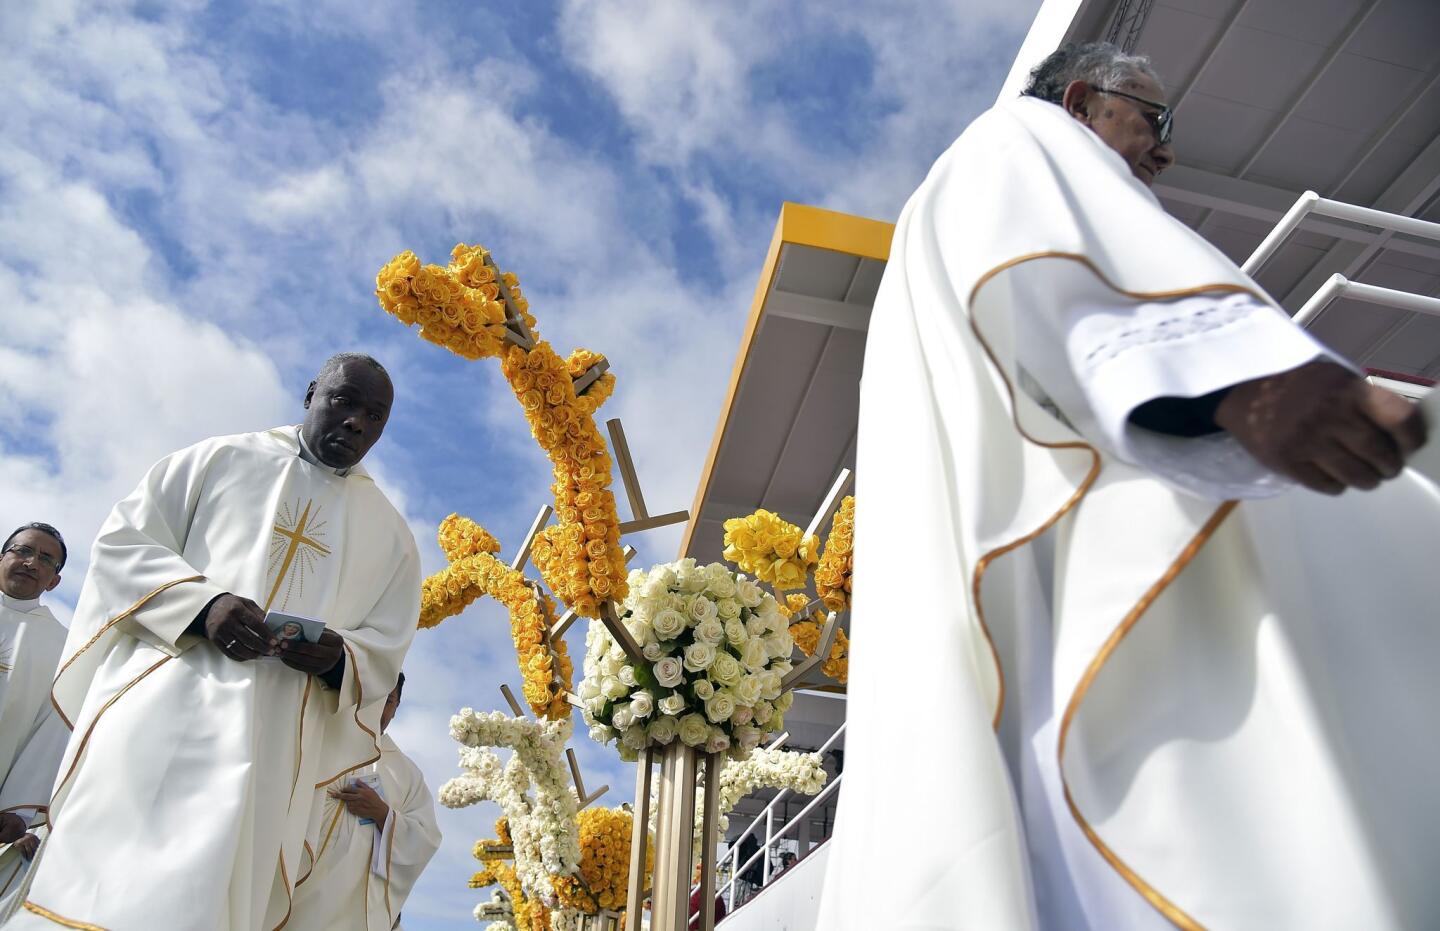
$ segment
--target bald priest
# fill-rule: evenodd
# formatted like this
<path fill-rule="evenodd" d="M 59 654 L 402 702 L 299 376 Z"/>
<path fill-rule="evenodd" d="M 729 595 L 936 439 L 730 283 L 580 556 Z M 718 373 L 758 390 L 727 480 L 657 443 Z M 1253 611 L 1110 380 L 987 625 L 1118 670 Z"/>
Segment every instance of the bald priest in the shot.
<path fill-rule="evenodd" d="M 416 629 L 420 582 L 417 548 L 404 520 L 359 464 L 385 430 L 395 392 L 378 361 L 348 352 L 328 360 L 306 392 L 304 424 L 207 440 L 161 459 L 113 510 L 99 533 L 53 691 L 56 708 L 72 731 L 51 804 L 51 836 L 42 847 L 27 900 L 6 929 L 105 928 L 114 931 L 148 931 L 157 927 L 233 931 L 281 928 L 287 921 L 315 789 L 379 759 L 380 715 Z M 317 642 L 278 639 L 264 620 L 271 610 L 324 622 Z"/>

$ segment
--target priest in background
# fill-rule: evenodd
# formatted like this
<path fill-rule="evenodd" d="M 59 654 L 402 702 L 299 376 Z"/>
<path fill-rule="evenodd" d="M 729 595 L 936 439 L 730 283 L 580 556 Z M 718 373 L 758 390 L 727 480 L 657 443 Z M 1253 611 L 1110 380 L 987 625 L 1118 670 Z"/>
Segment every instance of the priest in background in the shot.
<path fill-rule="evenodd" d="M 370 772 L 379 778 L 379 792 L 365 782 L 348 777 L 321 788 L 312 816 L 312 831 L 295 896 L 294 914 L 288 931 L 388 931 L 399 926 L 402 908 L 416 882 L 441 844 L 433 798 L 420 770 L 386 733 L 380 738 L 381 758 Z M 400 704 L 405 678 L 402 672 L 382 711 L 381 728 L 386 731 Z"/>
<path fill-rule="evenodd" d="M 35 521 L 14 530 L 0 547 L 0 844 L 11 845 L 0 852 L 0 921 L 17 907 L 44 828 L 52 787 L 69 732 L 59 720 L 50 701 L 50 688 L 66 637 L 66 631 L 40 599 L 59 584 L 68 553 L 64 540 L 53 526 Z"/>
<path fill-rule="evenodd" d="M 1216 249 L 1164 211 L 1148 185 L 1175 160 L 1166 93 L 1146 60 L 1099 43 L 1060 50 L 1035 69 L 1025 95 L 982 114 L 942 156 L 902 212 L 869 327 L 859 412 L 854 602 L 845 776 L 817 926 L 826 929 L 1396 929 L 1440 926 L 1440 813 L 1434 786 L 1440 755 L 1433 714 L 1440 703 L 1439 491 L 1403 465 L 1427 436 L 1418 411 L 1293 325 L 1273 300 Z"/>
<path fill-rule="evenodd" d="M 57 710 L 72 731 L 50 805 L 51 835 L 42 849 L 25 906 L 6 928 L 104 927 L 113 931 L 148 931 L 157 927 L 233 931 L 280 928 L 287 922 L 316 787 L 362 770 L 380 759 L 380 714 L 416 628 L 420 579 L 416 545 L 406 523 L 359 463 L 385 431 L 395 393 L 385 369 L 369 357 L 346 352 L 327 361 L 306 391 L 304 424 L 205 440 L 160 460 L 101 527 L 52 692 Z M 265 623 L 270 610 L 325 622 L 318 642 L 277 641 Z"/>

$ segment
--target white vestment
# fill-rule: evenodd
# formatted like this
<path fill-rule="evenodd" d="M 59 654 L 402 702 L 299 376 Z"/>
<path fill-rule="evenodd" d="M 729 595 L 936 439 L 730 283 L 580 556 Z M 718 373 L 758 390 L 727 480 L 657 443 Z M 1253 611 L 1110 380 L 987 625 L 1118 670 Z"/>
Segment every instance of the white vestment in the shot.
<path fill-rule="evenodd" d="M 390 931 L 398 923 L 405 900 L 442 841 L 432 796 L 418 767 L 397 747 L 391 738 L 383 734 L 380 740 L 382 754 L 374 770 L 381 782 L 381 793 L 391 811 L 384 825 L 363 824 L 338 801 L 326 795 L 327 786 L 317 790 L 309 842 L 296 888 L 294 915 L 286 931 Z"/>
<path fill-rule="evenodd" d="M 1440 767 L 1440 741 L 1429 721 L 1440 697 L 1440 575 L 1432 567 L 1440 530 L 1440 493 L 1410 473 L 1372 493 L 1331 498 L 1289 489 L 1223 434 L 1183 440 L 1128 426 L 1128 413 L 1156 396 L 1194 396 L 1300 364 L 1322 353 L 1233 263 L 1164 211 L 1115 153 L 1057 106 L 1022 98 L 982 115 L 938 162 L 902 213 L 869 328 L 860 408 L 854 602 L 845 769 L 818 925 L 822 929 L 1125 929 L 1169 926 L 1233 929 L 1422 928 L 1440 925 L 1440 808 L 1432 782 Z"/>
<path fill-rule="evenodd" d="M 28 898 L 9 928 L 101 927 L 118 931 L 148 931 L 157 927 L 230 931 L 269 931 L 285 924 L 316 787 L 378 760 L 379 715 L 417 626 L 420 575 L 416 545 L 403 519 L 359 466 L 342 474 L 301 457 L 297 427 L 207 440 L 160 460 L 111 514 L 100 531 L 53 690 L 54 704 L 72 730 L 51 803 L 52 834 L 41 850 Z M 320 619 L 344 639 L 345 668 L 338 692 L 272 658 L 238 663 L 186 629 L 209 601 L 226 591 L 252 599 L 262 607 Z"/>
<path fill-rule="evenodd" d="M 20 600 L 0 593 L 0 812 L 15 812 L 36 828 L 45 822 L 52 787 L 69 732 L 60 721 L 50 701 L 50 688 L 66 637 L 66 630 L 38 600 Z M 29 863 L 16 849 L 0 847 L 0 922 L 18 905 L 19 894 L 25 884 Z"/>

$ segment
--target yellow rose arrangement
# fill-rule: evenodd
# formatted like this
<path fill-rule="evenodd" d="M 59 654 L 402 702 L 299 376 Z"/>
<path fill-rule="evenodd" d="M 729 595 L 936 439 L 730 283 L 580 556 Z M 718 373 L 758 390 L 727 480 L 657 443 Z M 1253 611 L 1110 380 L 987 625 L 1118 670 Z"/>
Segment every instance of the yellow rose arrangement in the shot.
<path fill-rule="evenodd" d="M 784 520 L 771 511 L 761 509 L 746 517 L 728 519 L 724 524 L 724 558 L 780 591 L 802 588 L 806 583 L 810 569 L 817 564 L 818 539 L 813 535 L 805 536 L 800 528 Z"/>
<path fill-rule="evenodd" d="M 822 628 L 826 620 L 825 616 L 817 609 L 806 618 L 796 621 L 792 619 L 809 603 L 808 595 L 791 593 L 781 607 L 781 613 L 792 620 L 789 631 L 795 645 L 806 656 L 812 656 L 818 648 Z M 848 680 L 848 638 L 843 629 L 837 629 L 828 657 L 821 666 L 822 672 L 844 686 Z"/>
<path fill-rule="evenodd" d="M 582 853 L 579 876 L 556 876 L 553 881 L 561 906 L 575 909 L 587 914 L 594 914 L 599 909 L 623 910 L 626 904 L 633 815 L 622 808 L 590 808 L 579 812 L 578 820 Z M 653 850 L 647 849 L 645 886 L 649 888 L 653 859 Z"/>
<path fill-rule="evenodd" d="M 815 574 L 815 586 L 818 595 L 830 611 L 840 612 L 849 608 L 852 585 L 854 521 L 854 496 L 845 496 L 836 514 Z"/>
<path fill-rule="evenodd" d="M 422 581 L 419 627 L 428 629 L 461 612 L 483 594 L 494 598 L 508 609 L 519 668 L 523 678 L 522 692 L 536 716 L 556 720 L 568 718 L 571 710 L 565 698 L 573 683 L 573 668 L 564 639 L 549 637 L 549 630 L 555 621 L 554 604 L 550 597 L 492 554 L 500 545 L 484 528 L 467 518 L 452 514 L 442 523 L 437 537 L 451 564 Z"/>
<path fill-rule="evenodd" d="M 567 606 L 586 617 L 598 618 L 603 601 L 623 601 L 628 590 L 626 565 L 620 542 L 619 519 L 613 493 L 609 490 L 613 463 L 604 440 L 595 424 L 594 412 L 614 388 L 614 376 L 606 372 L 583 396 L 575 396 L 571 365 L 557 355 L 547 342 L 541 341 L 529 352 L 512 345 L 502 358 L 502 369 L 523 409 L 533 435 L 552 461 L 554 480 L 552 486 L 557 522 L 537 535 L 530 555 L 545 582 Z M 579 361 L 600 357 L 582 352 L 571 356 Z"/>
<path fill-rule="evenodd" d="M 526 300 L 513 273 L 499 274 L 484 247 L 456 244 L 448 267 L 422 264 L 412 251 L 402 252 L 381 268 L 377 275 L 375 292 L 382 307 L 407 326 L 419 324 L 421 337 L 468 359 L 499 356 L 504 349 L 507 329 L 505 307 L 501 292 L 502 281 L 518 313 L 533 327 Z"/>
<path fill-rule="evenodd" d="M 406 325 L 421 325 L 420 336 L 468 359 L 497 357 L 535 437 L 552 461 L 557 524 L 539 533 L 531 553 L 544 581 L 566 605 L 585 617 L 599 618 L 601 602 L 623 600 L 627 592 L 625 563 L 619 540 L 619 520 L 610 486 L 613 465 L 593 415 L 615 389 L 615 375 L 604 373 L 579 396 L 573 383 L 604 357 L 583 348 L 562 360 L 548 343 L 538 340 L 535 323 L 513 273 L 499 273 L 486 249 L 461 243 L 453 249 L 450 266 L 422 265 L 412 251 L 399 254 L 377 274 L 376 293 L 382 307 Z M 507 341 L 504 293 L 538 341 L 530 351 Z"/>
<path fill-rule="evenodd" d="M 482 859 L 478 848 L 488 843 L 483 841 L 477 844 L 477 859 L 481 859 L 485 866 L 471 877 L 469 884 L 470 888 L 477 889 L 499 884 L 509 897 L 514 913 L 514 925 L 520 931 L 550 931 L 550 912 L 541 901 L 529 897 L 524 892 L 514 867 L 496 855 L 488 855 L 494 859 Z"/>

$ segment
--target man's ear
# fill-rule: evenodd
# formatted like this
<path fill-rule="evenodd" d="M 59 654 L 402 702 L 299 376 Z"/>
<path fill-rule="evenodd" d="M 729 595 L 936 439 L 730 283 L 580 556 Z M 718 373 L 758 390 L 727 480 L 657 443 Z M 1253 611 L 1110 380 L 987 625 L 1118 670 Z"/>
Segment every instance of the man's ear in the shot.
<path fill-rule="evenodd" d="M 1091 122 L 1088 111 L 1090 92 L 1090 87 L 1087 82 L 1080 80 L 1074 80 L 1067 85 L 1062 98 L 1062 107 L 1074 118 L 1087 125 Z"/>
<path fill-rule="evenodd" d="M 61 578 L 60 574 L 57 573 L 49 584 L 45 590 L 48 592 L 53 590 L 60 584 Z"/>
<path fill-rule="evenodd" d="M 303 409 L 307 410 L 309 409 L 318 384 L 317 381 L 312 380 L 309 384 L 304 398 Z"/>

